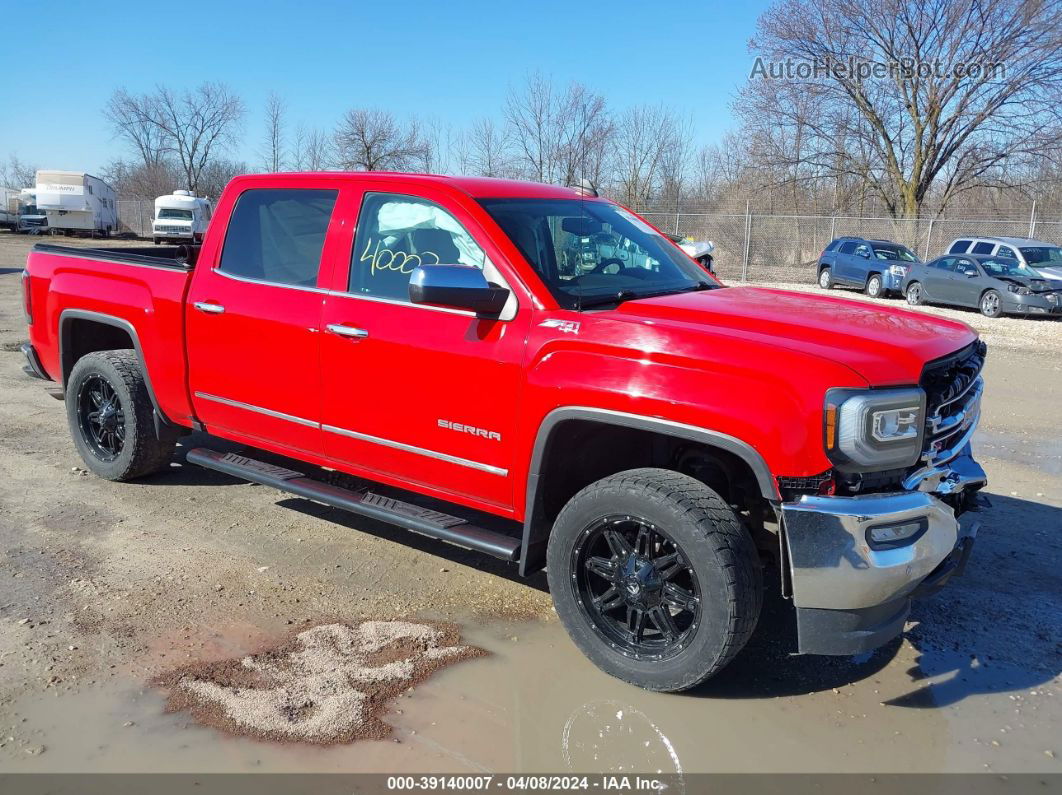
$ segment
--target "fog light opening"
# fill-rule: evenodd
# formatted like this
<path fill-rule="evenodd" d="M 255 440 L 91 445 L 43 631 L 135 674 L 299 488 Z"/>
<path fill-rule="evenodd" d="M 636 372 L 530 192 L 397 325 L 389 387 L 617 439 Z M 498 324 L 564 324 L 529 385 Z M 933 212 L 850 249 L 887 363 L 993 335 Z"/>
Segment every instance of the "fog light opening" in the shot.
<path fill-rule="evenodd" d="M 866 530 L 866 540 L 871 549 L 890 549 L 909 545 L 918 539 L 928 528 L 928 521 L 923 518 L 874 526 Z"/>

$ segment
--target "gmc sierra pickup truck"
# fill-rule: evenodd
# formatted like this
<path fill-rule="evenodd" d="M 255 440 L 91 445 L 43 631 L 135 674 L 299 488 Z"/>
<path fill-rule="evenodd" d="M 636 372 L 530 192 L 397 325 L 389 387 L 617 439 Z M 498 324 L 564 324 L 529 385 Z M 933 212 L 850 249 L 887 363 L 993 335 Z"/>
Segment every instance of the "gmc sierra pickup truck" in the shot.
<path fill-rule="evenodd" d="M 27 369 L 64 400 L 73 440 L 88 469 L 112 481 L 145 477 L 168 466 L 179 436 L 194 429 L 318 467 L 345 472 L 373 485 L 348 490 L 276 463 L 200 447 L 187 450 L 186 461 L 515 562 L 523 575 L 545 568 L 557 613 L 576 645 L 605 672 L 648 689 L 688 689 L 723 668 L 745 644 L 757 624 L 767 571 L 795 609 L 799 653 L 845 655 L 875 648 L 900 634 L 913 598 L 936 590 L 965 564 L 977 525 L 957 517 L 980 506 L 986 475 L 970 454 L 982 393 L 985 344 L 963 323 L 831 297 L 721 284 L 649 223 L 593 191 L 504 180 L 379 173 L 238 176 L 225 190 L 202 244 L 179 256 L 163 249 L 78 249 L 38 244 L 29 256 L 23 283 L 29 333 Z"/>

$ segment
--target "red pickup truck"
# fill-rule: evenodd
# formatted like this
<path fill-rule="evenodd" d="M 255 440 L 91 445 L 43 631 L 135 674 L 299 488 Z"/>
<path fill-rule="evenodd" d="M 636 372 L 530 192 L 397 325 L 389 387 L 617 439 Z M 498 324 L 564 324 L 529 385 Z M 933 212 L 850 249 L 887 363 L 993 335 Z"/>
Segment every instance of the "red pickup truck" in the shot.
<path fill-rule="evenodd" d="M 575 642 L 602 670 L 656 691 L 688 689 L 724 667 L 757 626 L 766 570 L 795 608 L 800 653 L 850 654 L 876 647 L 900 634 L 913 597 L 933 591 L 962 568 L 977 528 L 957 516 L 980 507 L 986 476 L 969 451 L 983 388 L 984 344 L 965 324 L 831 297 L 722 285 L 650 224 L 593 191 L 504 180 L 379 173 L 244 175 L 226 187 L 202 244 L 179 257 L 164 249 L 78 249 L 40 244 L 30 253 L 24 277 L 28 370 L 65 399 L 72 437 L 88 469 L 114 481 L 146 476 L 168 466 L 179 437 L 193 429 L 380 484 L 347 490 L 284 466 L 200 447 L 187 451 L 185 460 L 518 563 L 523 575 L 545 567 L 557 613 Z"/>

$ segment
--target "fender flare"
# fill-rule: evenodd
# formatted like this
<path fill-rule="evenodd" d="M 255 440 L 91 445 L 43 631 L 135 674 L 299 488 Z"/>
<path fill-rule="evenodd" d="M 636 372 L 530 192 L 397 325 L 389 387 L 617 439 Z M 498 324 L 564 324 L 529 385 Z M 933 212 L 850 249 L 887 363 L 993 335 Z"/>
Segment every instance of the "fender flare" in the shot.
<path fill-rule="evenodd" d="M 146 387 L 154 410 L 157 425 L 168 426 L 174 425 L 164 414 L 159 407 L 137 331 L 131 323 L 123 318 L 87 310 L 75 309 L 66 309 L 61 312 L 58 327 L 59 360 L 62 376 L 62 385 L 65 393 L 68 376 L 74 365 L 74 361 L 67 362 L 68 351 L 67 338 L 69 321 L 78 319 L 91 321 L 118 328 L 129 334 L 143 373 Z"/>
<path fill-rule="evenodd" d="M 753 473 L 762 495 L 768 501 L 779 502 L 779 497 L 776 484 L 768 466 L 760 454 L 749 444 L 733 436 L 709 429 L 668 420 L 611 410 L 588 407 L 573 406 L 557 408 L 549 412 L 539 426 L 534 445 L 527 479 L 525 511 L 520 559 L 520 575 L 526 576 L 543 567 L 545 555 L 545 546 L 551 529 L 544 521 L 540 487 L 543 474 L 543 463 L 553 432 L 560 423 L 572 420 L 583 420 L 605 425 L 649 431 L 704 444 L 735 455 L 747 464 Z"/>

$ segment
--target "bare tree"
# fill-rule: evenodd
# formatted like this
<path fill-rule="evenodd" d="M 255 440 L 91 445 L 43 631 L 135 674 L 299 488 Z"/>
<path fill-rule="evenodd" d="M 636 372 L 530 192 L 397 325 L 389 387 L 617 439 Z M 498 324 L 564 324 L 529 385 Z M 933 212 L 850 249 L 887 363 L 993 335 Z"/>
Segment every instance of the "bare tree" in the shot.
<path fill-rule="evenodd" d="M 570 184 L 584 177 L 599 183 L 602 177 L 608 141 L 613 133 L 604 98 L 576 83 L 571 83 L 563 93 L 556 90 L 550 79 L 537 72 L 528 77 L 521 90 L 511 89 L 506 102 L 504 113 L 516 160 L 523 176 L 542 182 Z"/>
<path fill-rule="evenodd" d="M 286 113 L 286 104 L 282 98 L 272 91 L 268 96 L 265 113 L 266 130 L 260 155 L 266 171 L 273 172 L 279 172 L 285 169 L 287 162 Z"/>
<path fill-rule="evenodd" d="M 657 194 L 664 192 L 665 182 L 669 180 L 671 191 L 676 190 L 675 180 L 681 181 L 685 168 L 688 144 L 683 137 L 685 131 L 675 115 L 662 105 L 633 107 L 624 112 L 617 121 L 613 149 L 615 187 L 628 204 L 644 204 Z"/>
<path fill-rule="evenodd" d="M 390 112 L 376 109 L 351 109 L 345 114 L 335 131 L 334 138 L 338 162 L 342 168 L 353 170 L 385 170 L 406 171 L 423 163 L 427 146 L 420 134 L 419 126 L 414 119 L 403 127 Z"/>
<path fill-rule="evenodd" d="M 505 177 L 512 176 L 514 171 L 510 149 L 510 142 L 507 130 L 497 125 L 493 119 L 486 117 L 478 120 L 473 123 L 465 139 L 465 143 L 463 169 L 473 174 L 490 177 Z"/>
<path fill-rule="evenodd" d="M 758 34 L 750 46 L 773 64 L 802 63 L 821 72 L 806 78 L 775 73 L 761 61 L 737 103 L 751 132 L 762 145 L 767 164 L 781 167 L 789 181 L 864 178 L 893 216 L 914 217 L 934 189 L 940 205 L 973 186 L 998 182 L 1030 160 L 1057 158 L 1062 142 L 1062 4 L 1040 0 L 780 0 L 759 19 Z"/>
<path fill-rule="evenodd" d="M 15 189 L 35 186 L 37 166 L 23 161 L 15 154 L 11 154 L 6 162 L 0 163 L 0 187 Z"/>
<path fill-rule="evenodd" d="M 104 109 L 104 116 L 109 122 L 116 137 L 122 139 L 135 151 L 140 162 L 145 168 L 156 168 L 168 157 L 169 147 L 164 128 L 158 122 L 153 111 L 155 99 L 152 95 L 132 95 L 123 87 L 113 93 Z"/>
<path fill-rule="evenodd" d="M 199 192 L 202 175 L 213 159 L 234 142 L 244 115 L 243 101 L 222 83 L 205 82 L 196 88 L 177 93 L 163 86 L 156 87 L 155 93 L 135 96 L 122 89 L 115 91 L 105 111 L 117 134 L 128 142 L 140 155 L 146 165 L 156 165 L 165 157 L 173 157 L 179 169 L 186 188 Z"/>
<path fill-rule="evenodd" d="M 327 133 L 317 128 L 307 128 L 300 125 L 296 130 L 291 155 L 292 167 L 298 171 L 323 171 L 330 167 L 334 158 L 332 143 Z"/>
<path fill-rule="evenodd" d="M 171 193 L 181 182 L 180 176 L 171 161 L 163 161 L 153 166 L 148 166 L 136 161 L 117 159 L 105 166 L 99 176 L 115 189 L 116 193 L 124 199 L 153 200 L 159 196 Z"/>

